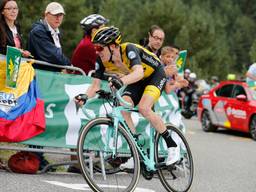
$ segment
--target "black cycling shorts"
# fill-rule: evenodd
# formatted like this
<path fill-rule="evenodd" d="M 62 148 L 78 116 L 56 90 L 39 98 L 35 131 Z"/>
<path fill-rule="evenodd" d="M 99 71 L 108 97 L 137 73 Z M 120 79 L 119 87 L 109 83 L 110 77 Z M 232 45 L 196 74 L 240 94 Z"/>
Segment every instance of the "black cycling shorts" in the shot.
<path fill-rule="evenodd" d="M 135 83 L 128 85 L 125 89 L 123 93 L 123 96 L 127 96 L 131 97 L 132 101 L 134 102 L 134 106 L 136 106 L 139 102 L 142 96 L 142 95 L 147 94 L 153 97 L 155 101 L 156 102 L 159 98 L 165 86 L 167 79 L 164 70 L 163 66 L 159 67 L 148 77 Z"/>

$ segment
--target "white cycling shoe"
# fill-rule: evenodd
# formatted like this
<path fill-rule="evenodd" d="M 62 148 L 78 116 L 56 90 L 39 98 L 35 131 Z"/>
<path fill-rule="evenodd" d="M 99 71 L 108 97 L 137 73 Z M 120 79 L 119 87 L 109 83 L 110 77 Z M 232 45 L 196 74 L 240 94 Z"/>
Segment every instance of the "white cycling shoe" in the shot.
<path fill-rule="evenodd" d="M 134 161 L 133 157 L 132 157 L 128 159 L 128 161 L 120 165 L 120 169 L 122 170 L 129 169 L 134 169 Z"/>
<path fill-rule="evenodd" d="M 168 166 L 175 163 L 180 160 L 180 147 L 179 145 L 176 147 L 171 147 L 167 149 L 168 151 L 168 155 L 166 161 L 166 165 Z"/>

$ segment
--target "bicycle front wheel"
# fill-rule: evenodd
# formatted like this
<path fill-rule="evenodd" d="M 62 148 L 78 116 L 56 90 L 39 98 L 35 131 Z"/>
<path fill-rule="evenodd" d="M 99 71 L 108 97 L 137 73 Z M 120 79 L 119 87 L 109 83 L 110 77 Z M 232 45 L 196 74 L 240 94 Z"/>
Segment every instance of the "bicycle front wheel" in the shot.
<path fill-rule="evenodd" d="M 138 182 L 139 178 L 140 169 L 139 156 L 135 145 L 130 138 L 126 130 L 120 125 L 118 128 L 117 139 L 114 133 L 113 123 L 110 118 L 96 118 L 96 119 L 89 121 L 85 127 L 81 131 L 78 141 L 78 157 L 82 172 L 83 176 L 92 190 L 98 192 L 127 192 L 134 191 Z M 133 159 L 134 168 L 128 172 L 122 172 L 119 168 L 120 164 L 124 162 L 131 158 Z"/>
<path fill-rule="evenodd" d="M 166 124 L 167 128 L 173 139 L 176 143 L 180 149 L 180 160 L 174 164 L 170 166 L 166 166 L 158 170 L 158 175 L 161 182 L 168 192 L 184 192 L 188 191 L 192 183 L 193 179 L 194 170 L 192 154 L 187 141 L 181 131 L 175 127 L 169 124 Z M 155 159 L 156 163 L 164 163 L 167 156 L 167 148 L 166 144 L 164 140 L 159 133 L 158 135 L 157 133 L 155 143 L 156 141 L 155 150 Z"/>

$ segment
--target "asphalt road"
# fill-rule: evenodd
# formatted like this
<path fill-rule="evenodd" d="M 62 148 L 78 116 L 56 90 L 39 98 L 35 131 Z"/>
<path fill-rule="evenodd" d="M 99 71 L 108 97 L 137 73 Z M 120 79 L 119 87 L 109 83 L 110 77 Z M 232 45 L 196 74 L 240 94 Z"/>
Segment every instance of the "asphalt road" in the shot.
<path fill-rule="evenodd" d="M 250 139 L 249 135 L 222 129 L 215 133 L 207 133 L 203 132 L 198 121 L 195 118 L 191 120 L 185 120 L 184 122 L 187 128 L 186 132 L 186 136 L 188 140 L 193 154 L 195 171 L 193 183 L 190 192 L 256 192 L 256 184 L 255 180 L 256 176 L 256 155 L 255 150 L 256 146 L 256 142 Z M 1 183 L 0 188 L 0 192 L 53 192 L 90 191 L 90 190 L 81 176 L 77 174 L 57 173 L 50 173 L 39 175 L 27 175 L 8 173 L 4 171 L 0 171 L 0 179 Z M 165 191 L 158 179 L 153 179 L 150 181 L 146 181 L 141 177 L 140 182 L 136 191 L 137 192 L 158 192 Z"/>

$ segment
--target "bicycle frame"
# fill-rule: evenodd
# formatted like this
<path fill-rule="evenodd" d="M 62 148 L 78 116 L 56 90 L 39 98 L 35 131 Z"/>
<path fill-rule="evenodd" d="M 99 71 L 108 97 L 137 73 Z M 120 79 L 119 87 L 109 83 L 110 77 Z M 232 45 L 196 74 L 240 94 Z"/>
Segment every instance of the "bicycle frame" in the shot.
<path fill-rule="evenodd" d="M 122 98 L 121 94 L 124 88 L 124 87 L 117 91 L 115 91 L 111 90 L 112 94 L 113 92 L 115 97 L 114 103 L 115 103 L 114 107 L 112 107 L 112 113 L 106 115 L 111 118 L 114 124 L 113 125 L 113 131 L 108 131 L 107 136 L 107 140 L 110 141 L 110 138 L 114 138 L 113 141 L 113 148 L 111 149 L 107 146 L 105 146 L 105 151 L 109 151 L 109 149 L 114 157 L 117 155 L 118 131 L 118 126 L 120 125 L 124 127 L 128 134 L 130 139 L 134 142 L 137 149 L 143 161 L 146 166 L 148 171 L 156 171 L 160 166 L 161 168 L 162 164 L 156 164 L 154 159 L 155 147 L 154 139 L 155 139 L 156 130 L 153 128 L 150 129 L 149 142 L 149 154 L 141 147 L 128 126 L 121 112 L 123 111 L 126 112 L 135 112 L 139 113 L 138 109 L 136 107 L 132 107 L 131 104 L 126 101 Z M 93 119 L 90 114 L 85 110 L 87 109 L 83 109 L 83 111 L 89 118 Z M 122 103 L 122 105 L 117 105 L 117 103 Z"/>
<path fill-rule="evenodd" d="M 135 144 L 138 151 L 144 163 L 147 167 L 148 171 L 155 171 L 156 169 L 154 157 L 154 145 L 155 129 L 151 128 L 150 131 L 149 147 L 150 145 L 149 152 L 149 158 L 147 154 L 138 143 L 134 137 L 134 134 L 133 134 L 125 121 L 121 112 L 123 111 L 130 112 L 137 112 L 139 113 L 137 108 L 134 108 L 130 106 L 130 104 L 123 100 L 120 95 L 120 91 L 117 91 L 116 96 L 117 94 L 118 100 L 119 100 L 124 104 L 113 108 L 112 114 L 107 115 L 112 118 L 114 123 L 114 134 L 113 139 L 114 137 L 113 144 L 114 148 L 112 150 L 113 155 L 115 156 L 116 154 L 118 135 L 117 136 L 118 130 L 118 126 L 120 125 L 124 127 L 128 133 L 128 134 L 131 139 Z"/>
<path fill-rule="evenodd" d="M 135 144 L 138 151 L 141 156 L 144 163 L 150 171 L 154 171 L 156 170 L 155 166 L 154 155 L 154 142 L 155 130 L 151 128 L 150 130 L 150 134 L 149 147 L 150 145 L 149 152 L 149 158 L 146 153 L 138 143 L 134 137 L 134 136 L 130 129 L 126 123 L 121 113 L 121 111 L 132 112 L 137 112 L 139 111 L 135 109 L 137 108 L 132 109 L 122 106 L 117 107 L 113 108 L 112 114 L 108 115 L 112 118 L 113 118 L 114 126 L 114 141 L 113 146 L 115 146 L 112 151 L 114 156 L 116 155 L 117 143 L 118 136 L 117 133 L 118 127 L 120 123 L 124 128 L 125 128 L 128 133 L 128 134 L 131 139 Z"/>

